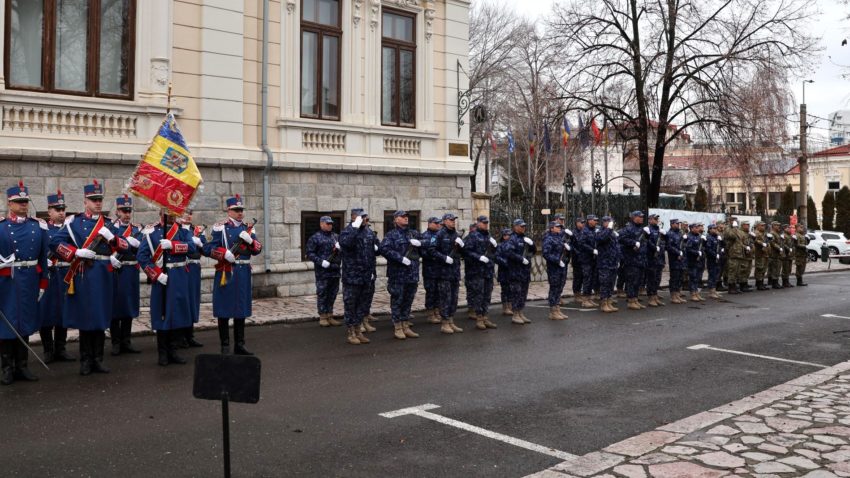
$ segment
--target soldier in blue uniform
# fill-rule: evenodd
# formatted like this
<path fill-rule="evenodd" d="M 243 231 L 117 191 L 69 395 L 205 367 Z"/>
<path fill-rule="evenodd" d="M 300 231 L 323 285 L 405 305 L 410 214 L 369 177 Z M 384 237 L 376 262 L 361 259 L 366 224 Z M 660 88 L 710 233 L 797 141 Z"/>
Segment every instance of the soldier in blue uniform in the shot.
<path fill-rule="evenodd" d="M 596 235 L 596 248 L 598 252 L 597 261 L 597 270 L 599 278 L 600 302 L 600 310 L 607 313 L 616 312 L 620 310 L 614 306 L 612 297 L 617 276 L 618 265 L 620 261 L 620 248 L 618 242 L 618 234 L 614 229 L 614 220 L 609 216 L 602 217 L 602 226 Z"/>
<path fill-rule="evenodd" d="M 437 284 L 439 264 L 430 254 L 431 239 L 441 228 L 441 219 L 436 217 L 429 217 L 426 231 L 422 233 L 420 240 L 422 244 L 420 251 L 422 258 L 422 280 L 425 291 L 425 307 L 428 319 L 428 323 L 435 324 L 440 324 L 439 306 Z"/>
<path fill-rule="evenodd" d="M 464 266 L 464 273 L 462 274 L 465 288 L 467 295 L 467 315 L 470 320 L 477 320 L 477 314 L 474 309 L 472 302 L 469 298 L 469 292 L 471 288 L 469 280 L 470 276 L 470 272 L 475 265 L 467 261 L 465 255 L 461 254 Z M 471 223 L 465 236 L 461 230 L 460 236 L 465 243 L 466 239 L 472 235 L 477 230 L 477 223 Z"/>
<path fill-rule="evenodd" d="M 709 297 L 716 300 L 721 298 L 716 289 L 718 280 L 721 272 L 721 247 L 717 228 L 715 224 L 708 225 L 708 235 L 705 244 L 705 254 L 708 273 L 708 277 L 706 286 L 709 291 Z"/>
<path fill-rule="evenodd" d="M 697 222 L 689 225 L 689 232 L 685 248 L 689 279 L 689 285 L 692 302 L 702 302 L 706 300 L 699 295 L 699 288 L 702 280 L 702 276 L 704 268 L 704 239 L 701 233 L 700 228 L 701 224 Z"/>
<path fill-rule="evenodd" d="M 112 347 L 111 354 L 115 356 L 125 353 L 137 354 L 141 351 L 133 347 L 131 341 L 132 321 L 139 316 L 140 296 L 139 265 L 136 256 L 140 243 L 137 237 L 140 233 L 140 227 L 132 223 L 133 203 L 131 198 L 126 194 L 121 197 L 116 198 L 116 214 L 117 218 L 110 226 L 110 230 L 117 236 L 127 241 L 129 248 L 121 253 L 114 253 L 110 258 L 114 273 L 113 302 L 112 318 L 110 328 L 110 335 Z"/>
<path fill-rule="evenodd" d="M 411 329 L 410 316 L 410 311 L 418 289 L 420 249 L 422 245 L 419 234 L 408 227 L 409 219 L 408 213 L 403 210 L 396 210 L 393 216 L 394 228 L 387 233 L 380 246 L 380 252 L 387 260 L 387 289 L 390 295 L 391 307 L 391 318 L 394 329 L 394 337 L 401 340 L 420 337 Z"/>
<path fill-rule="evenodd" d="M 489 233 L 489 217 L 481 215 L 476 220 L 475 230 L 468 235 L 463 246 L 463 254 L 466 267 L 467 291 L 467 300 L 475 315 L 477 329 L 482 330 L 498 328 L 495 324 L 489 320 L 488 313 L 492 298 L 497 242 Z"/>
<path fill-rule="evenodd" d="M 649 226 L 650 231 L 647 248 L 648 254 L 646 268 L 646 284 L 648 299 L 648 305 L 654 307 L 667 305 L 658 297 L 658 291 L 660 287 L 661 278 L 666 262 L 666 232 L 659 226 L 659 215 L 653 214 L 649 216 Z"/>
<path fill-rule="evenodd" d="M 450 334 L 464 332 L 461 328 L 454 324 L 454 315 L 457 308 L 460 277 L 460 267 L 461 253 L 464 243 L 456 231 L 456 222 L 457 216 L 451 213 L 446 213 L 442 219 L 443 227 L 430 239 L 429 252 L 439 265 L 438 274 L 438 291 L 440 307 L 441 333 Z"/>
<path fill-rule="evenodd" d="M 341 233 L 339 239 L 342 255 L 342 271 L 341 275 L 343 291 L 344 317 L 347 330 L 347 342 L 354 345 L 367 344 L 371 341 L 364 336 L 360 328 L 364 318 L 368 313 L 370 287 L 373 287 L 376 271 L 376 258 L 374 246 L 376 241 L 375 235 L 369 227 L 369 215 L 360 208 L 353 208 L 351 212 L 351 221 Z"/>
<path fill-rule="evenodd" d="M 71 262 L 71 271 L 63 309 L 63 326 L 79 329 L 80 359 L 80 374 L 85 376 L 93 373 L 108 373 L 109 369 L 103 365 L 105 331 L 111 324 L 113 308 L 114 286 L 113 267 L 110 258 L 113 253 L 123 254 L 129 247 L 127 241 L 112 232 L 102 212 L 104 190 L 100 183 L 94 182 L 84 186 L 84 213 L 66 218 L 64 227 L 50 239 L 50 248 L 63 262 Z"/>
<path fill-rule="evenodd" d="M 524 311 L 531 275 L 531 263 L 537 251 L 534 241 L 525 235 L 527 224 L 523 219 L 514 219 L 513 224 L 513 232 L 509 240 L 506 255 L 509 264 L 508 275 L 510 292 L 513 314 L 512 323 L 519 324 L 527 324 L 532 322 L 524 315 Z"/>
<path fill-rule="evenodd" d="M 685 267 L 684 251 L 681 250 L 682 235 L 680 229 L 680 221 L 674 218 L 670 220 L 670 228 L 667 233 L 667 253 L 669 265 L 669 289 L 671 297 L 670 302 L 674 304 L 679 304 L 687 302 L 681 297 L 682 277 Z"/>
<path fill-rule="evenodd" d="M 62 261 L 54 255 L 50 253 L 48 263 L 48 269 L 49 281 L 48 286 L 39 302 L 38 309 L 39 319 L 41 326 L 39 332 L 44 352 L 44 363 L 75 361 L 77 359 L 66 351 L 67 331 L 62 322 L 62 309 L 64 301 L 65 290 L 64 277 L 68 270 L 69 263 Z M 47 195 L 48 213 L 49 219 L 47 223 L 48 242 L 60 229 L 64 224 L 66 206 L 64 196 L 60 190 L 57 194 Z"/>
<path fill-rule="evenodd" d="M 373 271 L 372 278 L 364 292 L 364 296 L 363 307 L 365 312 L 360 325 L 360 332 L 367 333 L 375 332 L 376 328 L 371 324 L 377 319 L 370 313 L 374 298 L 377 275 L 376 270 L 373 266 Z M 371 222 L 367 222 L 366 227 L 371 234 L 373 242 L 372 248 L 376 257 L 380 254 L 380 241 L 377 237 L 376 233 L 372 230 Z"/>
<path fill-rule="evenodd" d="M 584 308 L 594 308 L 600 306 L 592 298 L 593 289 L 598 280 L 597 273 L 597 267 L 598 251 L 596 247 L 596 229 L 598 218 L 592 214 L 587 216 L 586 224 L 577 240 L 578 255 L 578 259 L 582 269 L 582 284 L 581 297 L 579 301 L 580 306 Z"/>
<path fill-rule="evenodd" d="M 578 244 L 580 238 L 584 231 L 585 225 L 585 218 L 576 218 L 575 223 L 575 230 L 570 238 L 571 254 L 573 278 L 572 289 L 574 298 L 573 301 L 579 306 L 582 301 L 582 294 L 583 280 L 582 267 L 579 255 L 580 248 Z"/>
<path fill-rule="evenodd" d="M 630 214 L 630 222 L 620 233 L 618 240 L 623 258 L 623 262 L 625 273 L 625 284 L 628 301 L 628 308 L 632 310 L 639 310 L 645 308 L 638 300 L 638 294 L 640 285 L 643 280 L 646 261 L 647 238 L 649 229 L 643 226 L 644 214 L 640 211 L 635 211 Z"/>
<path fill-rule="evenodd" d="M 238 355 L 254 355 L 245 348 L 245 320 L 252 315 L 252 288 L 251 257 L 262 253 L 262 246 L 254 234 L 244 222 L 244 205 L 239 194 L 226 199 L 227 217 L 225 221 L 216 224 L 213 228 L 211 240 L 204 246 L 204 254 L 218 261 L 213 283 L 213 314 L 218 320 L 218 328 L 222 355 L 230 352 L 229 320 L 233 318 L 234 353 Z"/>
<path fill-rule="evenodd" d="M 187 259 L 189 271 L 190 289 L 193 315 L 192 324 L 183 329 L 182 336 L 178 342 L 180 348 L 199 348 L 204 346 L 194 338 L 194 324 L 198 323 L 200 316 L 201 294 L 201 258 L 203 255 L 203 248 L 206 243 L 206 237 L 202 226 L 195 226 L 193 223 L 193 209 L 187 209 L 179 221 L 182 228 L 189 232 L 191 239 L 195 246 L 195 252 L 188 254 Z"/>
<path fill-rule="evenodd" d="M 314 265 L 315 280 L 317 295 L 317 306 L 319 317 L 319 323 L 320 327 L 341 326 L 343 323 L 333 318 L 334 304 L 339 291 L 341 255 L 338 235 L 333 232 L 334 220 L 328 216 L 322 216 L 319 221 L 320 229 L 309 238 L 306 245 L 306 256 Z"/>
<path fill-rule="evenodd" d="M 21 181 L 18 185 L 7 190 L 8 214 L 0 220 L 0 308 L 6 320 L 0 320 L 0 384 L 9 386 L 14 380 L 34 381 L 39 379 L 28 370 L 28 348 L 19 340 L 18 335 L 26 342 L 40 327 L 38 309 L 38 301 L 43 290 L 47 289 L 48 259 L 48 228 L 46 222 L 28 217 L 30 196 L 26 187 Z"/>
<path fill-rule="evenodd" d="M 508 271 L 509 265 L 506 253 L 509 243 L 511 231 L 508 227 L 501 230 L 501 240 L 498 245 L 496 250 L 495 259 L 498 266 L 497 277 L 500 287 L 500 299 L 502 303 L 502 314 L 506 316 L 513 316 L 510 300 L 509 288 Z"/>
<path fill-rule="evenodd" d="M 570 259 L 570 246 L 564 240 L 563 226 L 560 222 L 552 221 L 549 225 L 549 233 L 543 238 L 542 253 L 546 263 L 549 288 L 547 298 L 550 309 L 549 320 L 564 320 L 568 318 L 560 309 L 560 300 L 566 281 L 567 269 Z"/>
<path fill-rule="evenodd" d="M 151 327 L 156 333 L 158 356 L 158 365 L 165 366 L 172 364 L 185 364 L 186 360 L 178 355 L 176 351 L 177 344 L 185 335 L 185 329 L 192 326 L 195 313 L 188 257 L 197 251 L 192 232 L 184 228 L 171 216 L 163 211 L 160 222 L 144 228 L 142 242 L 137 255 L 139 261 L 151 283 L 150 309 Z M 154 258 L 160 250 L 160 261 Z"/>

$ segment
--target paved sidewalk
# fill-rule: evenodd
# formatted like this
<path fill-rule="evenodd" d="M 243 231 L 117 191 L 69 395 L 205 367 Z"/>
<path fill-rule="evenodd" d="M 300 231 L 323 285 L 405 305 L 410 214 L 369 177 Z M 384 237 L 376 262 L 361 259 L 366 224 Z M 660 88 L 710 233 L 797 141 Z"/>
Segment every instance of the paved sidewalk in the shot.
<path fill-rule="evenodd" d="M 809 478 L 850 477 L 850 360 L 796 379 L 742 399 L 683 419 L 611 445 L 602 450 L 571 459 L 525 478 L 616 477 L 636 478 L 641 477 L 664 478 L 774 477 L 804 476 Z"/>

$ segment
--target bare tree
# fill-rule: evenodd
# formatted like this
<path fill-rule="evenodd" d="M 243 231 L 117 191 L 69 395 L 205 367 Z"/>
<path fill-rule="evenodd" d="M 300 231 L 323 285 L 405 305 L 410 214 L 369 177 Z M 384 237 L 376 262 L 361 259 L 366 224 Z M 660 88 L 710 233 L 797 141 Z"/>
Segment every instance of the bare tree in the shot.
<path fill-rule="evenodd" d="M 722 116 L 718 107 L 726 92 L 750 72 L 769 66 L 781 71 L 800 68 L 808 62 L 815 51 L 815 39 L 801 32 L 812 16 L 811 3 L 803 0 L 600 0 L 593 2 L 565 0 L 557 8 L 550 29 L 557 34 L 569 56 L 569 67 L 561 78 L 563 97 L 578 101 L 584 109 L 595 109 L 615 124 L 628 123 L 636 141 L 641 173 L 641 195 L 649 208 L 657 206 L 664 168 L 665 148 L 687 128 L 728 124 L 733 120 Z M 610 98 L 611 92 L 617 92 L 616 102 Z M 679 124 L 677 129 L 668 128 L 672 124 Z"/>

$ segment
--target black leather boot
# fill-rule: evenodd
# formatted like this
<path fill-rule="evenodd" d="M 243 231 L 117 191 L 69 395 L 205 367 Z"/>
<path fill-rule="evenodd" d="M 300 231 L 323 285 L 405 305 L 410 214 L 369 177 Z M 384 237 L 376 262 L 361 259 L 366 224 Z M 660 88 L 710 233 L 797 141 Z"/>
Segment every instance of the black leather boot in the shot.
<path fill-rule="evenodd" d="M 119 320 L 121 321 L 120 352 L 122 353 L 137 354 L 141 353 L 141 351 L 133 347 L 131 340 L 133 318 L 123 318 Z"/>
<path fill-rule="evenodd" d="M 54 359 L 58 362 L 72 362 L 77 359 L 66 351 L 67 335 L 67 328 L 57 326 L 54 329 L 54 337 L 55 341 L 54 350 Z"/>
<path fill-rule="evenodd" d="M 91 333 L 93 336 L 92 340 L 93 348 L 93 355 L 94 359 L 92 362 L 92 371 L 98 373 L 110 373 L 109 369 L 103 365 L 105 341 L 105 331 L 96 331 Z"/>
<path fill-rule="evenodd" d="M 28 359 L 29 351 L 25 345 L 19 342 L 15 344 L 16 348 L 16 353 L 15 370 L 14 375 L 16 380 L 20 380 L 33 382 L 39 380 L 28 368 Z M 28 342 L 28 338 L 24 340 Z"/>
<path fill-rule="evenodd" d="M 111 322 L 110 327 L 111 351 L 111 355 L 116 356 L 121 355 L 121 319 L 112 319 Z"/>
<path fill-rule="evenodd" d="M 14 341 L 8 340 L 0 340 L 0 384 L 5 385 L 9 385 L 13 383 L 15 378 L 14 375 L 14 359 L 15 361 L 14 350 L 15 345 Z"/>
<path fill-rule="evenodd" d="M 749 286 L 748 282 L 743 282 L 739 284 L 739 290 L 742 292 L 752 292 L 752 288 Z"/>
<path fill-rule="evenodd" d="M 218 318 L 218 329 L 221 347 L 221 354 L 230 354 L 229 326 L 229 319 Z"/>
<path fill-rule="evenodd" d="M 796 284 L 798 287 L 801 286 L 808 286 L 808 284 L 804 282 L 803 281 L 803 277 L 801 276 L 796 276 Z"/>
<path fill-rule="evenodd" d="M 168 339 L 167 356 L 169 363 L 178 364 L 186 364 L 187 360 L 177 354 L 177 346 L 182 340 L 185 337 L 181 330 L 172 330 L 167 332 Z"/>
<path fill-rule="evenodd" d="M 726 287 L 725 283 L 721 280 L 718 284 L 716 288 L 717 291 L 719 292 L 723 292 L 728 291 L 728 287 Z"/>
<path fill-rule="evenodd" d="M 729 283 L 728 292 L 728 294 L 735 295 L 733 294 L 738 294 L 740 293 L 737 288 L 737 285 L 733 283 Z"/>
<path fill-rule="evenodd" d="M 53 336 L 53 327 L 49 326 L 40 328 L 39 333 L 41 339 L 44 352 L 44 362 L 48 364 L 53 362 L 55 360 L 54 356 L 55 352 L 55 344 Z"/>
<path fill-rule="evenodd" d="M 780 289 L 784 288 L 780 284 L 778 279 L 772 279 L 771 281 L 771 285 L 773 289 Z"/>
<path fill-rule="evenodd" d="M 81 365 L 80 370 L 80 374 L 84 376 L 90 375 L 92 372 L 93 352 L 92 341 L 92 332 L 88 331 L 81 331 L 79 333 L 79 339 L 80 361 Z"/>
<path fill-rule="evenodd" d="M 158 357 L 158 365 L 163 366 L 167 366 L 169 362 L 168 359 L 168 348 L 166 331 L 160 330 L 156 330 L 156 338 Z"/>
<path fill-rule="evenodd" d="M 234 342 L 235 340 L 234 354 L 239 355 L 255 355 L 244 347 L 245 341 L 245 319 L 234 319 Z"/>
<path fill-rule="evenodd" d="M 783 278 L 783 287 L 786 288 L 790 288 L 795 286 L 790 283 L 790 277 L 788 278 Z"/>
<path fill-rule="evenodd" d="M 184 334 L 186 342 L 190 348 L 198 348 L 203 347 L 203 344 L 197 341 L 194 336 L 194 329 L 192 325 L 184 330 Z"/>

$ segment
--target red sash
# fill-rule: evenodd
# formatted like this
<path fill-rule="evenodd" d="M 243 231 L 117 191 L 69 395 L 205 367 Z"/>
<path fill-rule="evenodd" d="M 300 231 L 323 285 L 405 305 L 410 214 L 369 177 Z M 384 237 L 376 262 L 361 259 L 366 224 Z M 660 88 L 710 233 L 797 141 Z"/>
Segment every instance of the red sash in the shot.
<path fill-rule="evenodd" d="M 71 287 L 73 284 L 73 279 L 79 270 L 82 264 L 82 259 L 76 256 L 72 261 L 63 281 Z M 92 231 L 82 246 L 84 249 L 89 248 L 98 236 L 99 231 L 104 225 L 104 216 L 100 215 Z M 73 294 L 73 289 L 71 288 L 69 293 Z M 68 226 L 70 229 L 70 224 Z"/>
<path fill-rule="evenodd" d="M 167 232 L 164 239 L 172 240 L 179 230 L 179 226 L 175 221 Z M 153 256 L 152 261 L 155 265 L 161 257 L 164 252 L 160 244 L 156 249 Z"/>

